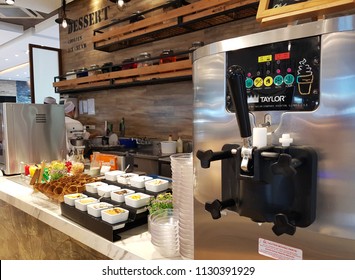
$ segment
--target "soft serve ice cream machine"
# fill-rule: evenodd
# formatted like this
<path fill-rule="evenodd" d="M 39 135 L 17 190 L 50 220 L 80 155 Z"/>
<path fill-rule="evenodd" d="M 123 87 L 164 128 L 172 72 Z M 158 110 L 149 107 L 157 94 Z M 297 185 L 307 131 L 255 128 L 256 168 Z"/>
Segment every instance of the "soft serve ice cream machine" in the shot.
<path fill-rule="evenodd" d="M 353 81 L 355 77 L 355 48 L 354 15 L 304 24 L 228 40 L 212 44 L 197 50 L 194 55 L 194 85 L 195 95 L 194 142 L 196 183 L 194 192 L 195 200 L 195 259 L 216 259 L 223 258 L 240 259 L 263 258 L 286 259 L 355 259 L 355 207 L 353 201 L 355 197 L 353 158 L 348 154 L 352 149 L 348 143 L 355 140 L 354 90 Z"/>

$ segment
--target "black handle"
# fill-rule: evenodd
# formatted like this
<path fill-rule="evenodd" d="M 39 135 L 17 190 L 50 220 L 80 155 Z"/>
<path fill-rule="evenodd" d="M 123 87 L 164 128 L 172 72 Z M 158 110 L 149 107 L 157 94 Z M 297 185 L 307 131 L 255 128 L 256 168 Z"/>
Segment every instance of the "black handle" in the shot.
<path fill-rule="evenodd" d="M 284 214 L 280 213 L 275 215 L 274 225 L 272 228 L 273 232 L 278 236 L 279 236 L 285 233 L 285 234 L 294 235 L 294 234 L 296 231 L 296 227 L 293 223 L 289 221 L 288 217 Z"/>
<path fill-rule="evenodd" d="M 198 150 L 196 154 L 197 157 L 200 161 L 202 169 L 203 168 L 209 168 L 210 166 L 210 162 L 213 161 L 220 160 L 228 158 L 230 158 L 234 155 L 233 154 L 231 150 L 216 152 L 214 152 L 211 150 L 204 151 Z"/>
<path fill-rule="evenodd" d="M 300 160 L 293 160 L 290 154 L 281 153 L 279 157 L 278 161 L 272 164 L 271 165 L 271 170 L 274 175 L 291 176 L 293 176 L 297 174 L 297 172 L 295 168 L 296 167 L 300 164 Z"/>
<path fill-rule="evenodd" d="M 226 208 L 231 206 L 235 206 L 236 204 L 235 200 L 231 199 L 229 199 L 222 201 L 221 201 L 217 199 L 210 203 L 205 203 L 205 210 L 211 213 L 213 219 L 219 219 L 221 216 L 221 211 Z"/>
<path fill-rule="evenodd" d="M 251 129 L 249 117 L 249 113 L 247 101 L 247 96 L 245 84 L 245 75 L 244 71 L 241 67 L 237 65 L 232 65 L 227 70 L 227 82 L 232 101 L 235 108 L 237 121 L 240 129 L 240 134 L 242 138 L 247 138 L 251 136 Z"/>

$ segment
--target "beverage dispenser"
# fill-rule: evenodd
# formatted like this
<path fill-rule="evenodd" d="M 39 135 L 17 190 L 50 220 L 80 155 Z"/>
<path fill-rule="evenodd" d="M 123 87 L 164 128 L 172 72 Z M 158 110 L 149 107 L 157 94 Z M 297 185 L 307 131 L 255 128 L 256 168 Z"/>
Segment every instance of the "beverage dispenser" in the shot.
<path fill-rule="evenodd" d="M 351 187 L 355 178 L 352 162 L 350 142 L 355 140 L 355 105 L 351 96 L 354 92 L 353 81 L 355 77 L 355 48 L 354 15 L 303 24 L 227 40 L 202 47 L 195 52 L 193 65 L 195 98 L 194 111 L 194 161 L 196 182 L 194 191 L 195 239 L 195 259 L 262 259 L 266 258 L 283 259 L 355 259 L 355 225 L 350 218 L 355 216 L 355 205 L 352 201 L 355 196 L 355 189 Z"/>

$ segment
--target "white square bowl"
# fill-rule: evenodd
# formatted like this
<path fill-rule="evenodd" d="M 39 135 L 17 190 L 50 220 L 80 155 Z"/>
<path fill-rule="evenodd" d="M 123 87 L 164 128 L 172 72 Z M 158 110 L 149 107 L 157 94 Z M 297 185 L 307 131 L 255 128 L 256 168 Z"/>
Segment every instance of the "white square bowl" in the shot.
<path fill-rule="evenodd" d="M 125 203 L 129 206 L 136 208 L 140 208 L 145 206 L 148 204 L 151 197 L 151 196 L 144 193 L 133 193 L 135 194 L 126 195 L 125 198 Z"/>
<path fill-rule="evenodd" d="M 114 185 L 102 185 L 104 186 L 99 186 L 97 189 L 98 195 L 101 197 L 109 197 L 111 196 L 111 192 L 114 191 L 119 190 L 122 188 Z"/>
<path fill-rule="evenodd" d="M 117 176 L 125 173 L 124 171 L 116 170 L 111 170 L 113 171 L 109 171 L 105 173 L 104 172 L 105 179 L 111 181 L 117 181 Z"/>
<path fill-rule="evenodd" d="M 145 186 L 145 182 L 153 179 L 152 177 L 146 176 L 135 176 L 130 179 L 130 183 L 132 187 L 140 188 L 144 188 Z"/>
<path fill-rule="evenodd" d="M 145 182 L 145 186 L 146 190 L 154 192 L 160 192 L 168 189 L 169 185 L 169 181 L 168 180 L 160 179 L 156 178 L 158 179 L 155 179 Z"/>
<path fill-rule="evenodd" d="M 126 189 L 119 189 L 121 190 L 113 191 L 111 193 L 111 199 L 118 202 L 125 202 L 125 196 L 131 194 L 135 193 L 135 191 L 134 190 Z"/>
<path fill-rule="evenodd" d="M 139 176 L 138 174 L 134 173 L 123 173 L 125 174 L 118 175 L 117 178 L 117 182 L 122 184 L 129 185 L 130 185 L 130 180 L 132 177 Z"/>
<path fill-rule="evenodd" d="M 101 211 L 101 219 L 111 224 L 113 224 L 125 221 L 127 220 L 129 215 L 129 211 L 123 208 L 119 207 L 116 207 L 112 208 L 104 210 Z"/>
<path fill-rule="evenodd" d="M 88 214 L 93 216 L 96 217 L 101 217 L 101 211 L 106 209 L 114 207 L 112 206 L 114 205 L 104 202 L 97 202 L 99 203 L 94 203 L 87 205 L 87 210 Z"/>
<path fill-rule="evenodd" d="M 107 183 L 101 182 L 91 182 L 93 183 L 89 183 L 85 184 L 85 188 L 87 192 L 94 193 L 98 193 L 98 187 L 108 185 Z"/>
<path fill-rule="evenodd" d="M 75 206 L 75 200 L 88 197 L 87 195 L 80 193 L 73 193 L 75 194 L 70 194 L 64 195 L 64 202 L 69 205 L 71 206 Z"/>
<path fill-rule="evenodd" d="M 84 198 L 76 200 L 75 201 L 75 208 L 82 211 L 87 211 L 87 205 L 98 202 L 98 199 L 97 199 L 93 197 L 86 197 L 88 198 Z"/>

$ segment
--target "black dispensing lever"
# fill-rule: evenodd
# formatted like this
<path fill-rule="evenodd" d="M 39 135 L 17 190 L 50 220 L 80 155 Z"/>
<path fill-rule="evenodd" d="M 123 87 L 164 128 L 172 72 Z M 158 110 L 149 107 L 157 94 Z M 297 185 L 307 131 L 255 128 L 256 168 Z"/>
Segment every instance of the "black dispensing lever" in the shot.
<path fill-rule="evenodd" d="M 252 157 L 252 150 L 253 148 L 251 135 L 252 137 L 250 122 L 249 117 L 249 113 L 247 101 L 247 94 L 245 84 L 245 75 L 244 71 L 240 66 L 236 65 L 231 65 L 227 70 L 227 82 L 232 102 L 235 108 L 236 116 L 239 127 L 241 137 L 243 138 L 243 145 L 241 153 L 242 157 L 241 169 L 244 171 L 249 171 L 248 166 L 249 161 Z"/>
<path fill-rule="evenodd" d="M 230 150 L 217 152 L 213 152 L 212 150 L 203 151 L 199 150 L 196 155 L 199 160 L 200 160 L 201 166 L 203 168 L 209 168 L 210 166 L 211 161 L 213 161 L 225 159 L 230 158 L 237 153 L 237 150 L 236 149 L 232 149 Z"/>

